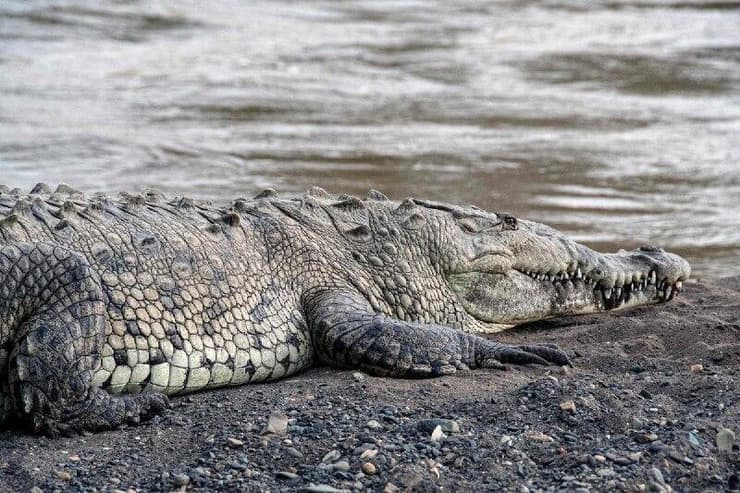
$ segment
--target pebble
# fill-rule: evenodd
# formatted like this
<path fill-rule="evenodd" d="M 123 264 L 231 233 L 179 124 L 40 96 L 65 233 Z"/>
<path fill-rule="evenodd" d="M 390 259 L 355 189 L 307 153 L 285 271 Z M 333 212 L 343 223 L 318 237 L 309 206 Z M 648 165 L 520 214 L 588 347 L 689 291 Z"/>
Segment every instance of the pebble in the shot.
<path fill-rule="evenodd" d="M 339 451 L 335 450 L 331 450 L 324 455 L 321 461 L 321 462 L 326 464 L 335 462 L 336 461 L 341 458 L 341 454 Z"/>
<path fill-rule="evenodd" d="M 299 478 L 298 474 L 293 473 L 288 471 L 279 471 L 275 474 L 278 479 L 282 479 L 291 480 Z"/>
<path fill-rule="evenodd" d="M 603 463 L 606 461 L 606 457 L 602 455 L 598 454 L 596 454 L 592 457 L 598 462 Z"/>
<path fill-rule="evenodd" d="M 312 484 L 301 489 L 301 491 L 311 493 L 349 493 L 349 490 L 343 489 L 338 489 L 326 484 L 320 484 L 316 485 Z"/>
<path fill-rule="evenodd" d="M 187 485 L 190 481 L 190 477 L 186 474 L 182 473 L 177 473 L 172 475 L 173 481 L 176 487 L 177 486 L 183 486 Z"/>
<path fill-rule="evenodd" d="M 279 411 L 275 411 L 269 416 L 267 425 L 262 434 L 268 434 L 285 435 L 287 432 L 288 420 L 288 416 L 284 413 Z"/>
<path fill-rule="evenodd" d="M 701 364 L 692 364 L 690 367 L 690 372 L 695 373 L 699 373 L 703 371 L 703 365 Z"/>
<path fill-rule="evenodd" d="M 372 419 L 373 420 L 369 420 L 366 424 L 366 428 L 367 427 L 373 430 L 379 430 L 383 428 L 383 426 L 379 421 Z"/>
<path fill-rule="evenodd" d="M 648 476 L 656 482 L 662 485 L 665 484 L 665 481 L 661 471 L 657 468 L 653 467 L 648 470 Z"/>
<path fill-rule="evenodd" d="M 639 443 L 649 443 L 658 440 L 658 436 L 656 434 L 652 433 L 644 433 L 637 436 L 636 439 Z"/>
<path fill-rule="evenodd" d="M 361 468 L 362 472 L 369 476 L 373 475 L 377 473 L 377 468 L 373 463 L 369 462 L 366 462 L 362 464 Z"/>
<path fill-rule="evenodd" d="M 728 489 L 731 491 L 737 491 L 740 487 L 740 476 L 739 478 L 737 474 L 733 474 L 729 476 L 728 481 Z"/>
<path fill-rule="evenodd" d="M 448 433 L 459 433 L 461 430 L 459 423 L 457 421 L 448 419 L 433 418 L 431 419 L 426 419 L 420 420 L 417 424 L 417 426 L 420 431 L 429 433 L 434 431 L 438 427 L 440 427 L 441 431 Z"/>
<path fill-rule="evenodd" d="M 574 401 L 572 400 L 566 400 L 568 401 L 561 402 L 559 405 L 560 409 L 564 411 L 574 413 L 576 410 L 576 406 Z"/>
<path fill-rule="evenodd" d="M 378 450 L 376 449 L 367 449 L 361 453 L 360 458 L 362 460 L 373 458 L 378 454 Z"/>
<path fill-rule="evenodd" d="M 533 431 L 535 432 L 529 432 L 525 435 L 528 439 L 541 442 L 550 443 L 554 442 L 554 438 L 548 435 L 541 432 Z"/>
<path fill-rule="evenodd" d="M 230 437 L 228 438 L 227 439 L 227 445 L 232 448 L 240 448 L 244 446 L 244 442 L 243 441 L 236 438 Z"/>
<path fill-rule="evenodd" d="M 36 486 L 34 486 L 30 488 L 29 493 L 43 493 L 43 491 L 40 487 Z"/>
<path fill-rule="evenodd" d="M 350 466 L 349 462 L 342 460 L 344 461 L 338 461 L 331 465 L 334 470 L 345 471 L 345 472 L 350 470 Z"/>
<path fill-rule="evenodd" d="M 66 471 L 58 470 L 59 471 L 55 471 L 55 475 L 56 475 L 58 479 L 65 481 L 70 481 L 71 479 L 71 475 L 70 473 Z"/>
<path fill-rule="evenodd" d="M 355 381 L 361 382 L 365 380 L 366 379 L 366 375 L 360 372 L 355 372 L 351 374 Z"/>
<path fill-rule="evenodd" d="M 385 485 L 385 486 L 383 490 L 383 493 L 398 493 L 400 490 L 400 488 L 391 482 L 390 482 Z"/>
<path fill-rule="evenodd" d="M 696 434 L 692 432 L 688 432 L 688 441 L 691 446 L 695 448 L 699 447 L 700 443 L 698 438 Z"/>
<path fill-rule="evenodd" d="M 305 456 L 299 451 L 293 447 L 289 447 L 285 449 L 287 454 L 295 458 L 301 459 Z"/>
<path fill-rule="evenodd" d="M 431 434 L 431 441 L 434 442 L 438 442 L 442 440 L 445 436 L 440 425 L 435 427 Z"/>
<path fill-rule="evenodd" d="M 716 436 L 716 442 L 718 449 L 722 452 L 730 452 L 732 449 L 735 442 L 735 435 L 733 431 L 729 429 L 725 428 L 719 431 Z"/>

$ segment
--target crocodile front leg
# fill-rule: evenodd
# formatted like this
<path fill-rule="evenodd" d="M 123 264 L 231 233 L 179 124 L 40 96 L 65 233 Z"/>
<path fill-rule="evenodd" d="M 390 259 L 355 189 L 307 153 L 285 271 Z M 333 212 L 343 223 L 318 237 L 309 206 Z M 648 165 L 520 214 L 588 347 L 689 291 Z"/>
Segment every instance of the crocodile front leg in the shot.
<path fill-rule="evenodd" d="M 105 335 L 105 298 L 96 275 L 84 257 L 64 248 L 48 244 L 29 244 L 21 243 L 0 248 L 0 281 L 2 288 L 0 299 L 0 334 L 6 346 L 10 346 L 7 378 L 13 410 L 21 419 L 30 423 L 35 431 L 53 435 L 64 433 L 115 428 L 125 423 L 135 423 L 164 409 L 168 404 L 165 396 L 160 394 L 115 397 L 92 385 L 93 371 L 98 363 Z"/>
<path fill-rule="evenodd" d="M 318 358 L 324 363 L 345 368 L 358 368 L 376 375 L 400 377 L 432 377 L 454 373 L 457 369 L 482 368 L 501 368 L 505 364 L 570 364 L 567 355 L 556 346 L 542 345 L 513 346 L 500 344 L 483 338 L 444 326 L 401 321 L 373 311 L 368 302 L 358 293 L 336 289 L 314 293 L 305 297 L 304 306 Z"/>

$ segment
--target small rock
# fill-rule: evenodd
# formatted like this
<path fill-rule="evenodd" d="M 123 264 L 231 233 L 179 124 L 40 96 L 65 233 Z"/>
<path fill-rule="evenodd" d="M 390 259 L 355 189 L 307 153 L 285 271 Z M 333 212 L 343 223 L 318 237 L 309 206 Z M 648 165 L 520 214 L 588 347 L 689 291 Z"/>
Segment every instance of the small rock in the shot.
<path fill-rule="evenodd" d="M 739 478 L 737 474 L 733 474 L 729 476 L 728 481 L 728 490 L 733 491 L 737 491 L 740 487 L 740 476 Z"/>
<path fill-rule="evenodd" d="M 433 442 L 437 442 L 442 440 L 445 436 L 442 430 L 441 426 L 437 425 L 439 426 L 436 426 L 431 434 L 431 441 Z"/>
<path fill-rule="evenodd" d="M 729 429 L 725 428 L 719 431 L 716 436 L 716 443 L 719 450 L 723 452 L 730 452 L 732 449 L 735 442 L 735 435 L 733 431 Z"/>
<path fill-rule="evenodd" d="M 69 456 L 69 460 L 73 462 L 77 462 L 81 460 L 79 455 L 75 454 L 73 454 Z"/>
<path fill-rule="evenodd" d="M 30 488 L 29 493 L 43 493 L 43 491 L 40 487 L 36 486 L 34 486 Z"/>
<path fill-rule="evenodd" d="M 296 474 L 288 471 L 279 471 L 275 474 L 278 479 L 282 479 L 291 480 L 299 478 L 300 477 Z"/>
<path fill-rule="evenodd" d="M 671 493 L 672 491 L 673 490 L 669 490 L 667 486 L 662 485 L 656 482 L 650 482 L 648 485 L 648 491 L 654 492 L 657 493 Z"/>
<path fill-rule="evenodd" d="M 244 446 L 244 442 L 243 441 L 236 438 L 230 437 L 228 438 L 227 439 L 227 445 L 232 448 L 240 448 Z"/>
<path fill-rule="evenodd" d="M 434 431 L 439 426 L 443 432 L 450 433 L 459 433 L 461 430 L 459 423 L 453 420 L 447 419 L 431 418 L 433 419 L 423 419 L 418 422 L 417 426 L 420 431 L 429 433 Z"/>
<path fill-rule="evenodd" d="M 289 447 L 285 449 L 287 454 L 293 457 L 298 459 L 302 459 L 304 456 L 302 453 L 293 447 Z"/>
<path fill-rule="evenodd" d="M 373 430 L 379 430 L 383 428 L 382 424 L 376 420 L 372 419 L 367 422 L 365 426 Z"/>
<path fill-rule="evenodd" d="M 55 474 L 58 479 L 65 481 L 70 481 L 72 477 L 70 473 L 66 471 L 60 470 L 56 471 L 55 470 Z"/>
<path fill-rule="evenodd" d="M 345 472 L 350 470 L 350 466 L 349 462 L 345 461 L 338 461 L 331 465 L 332 466 L 334 470 L 342 471 L 346 471 Z"/>
<path fill-rule="evenodd" d="M 528 439 L 541 442 L 550 443 L 554 442 L 554 438 L 550 436 L 540 432 L 535 431 L 533 432 L 529 432 L 525 435 Z"/>
<path fill-rule="evenodd" d="M 690 372 L 695 373 L 699 373 L 703 371 L 703 365 L 701 364 L 692 364 L 689 369 L 690 369 Z"/>
<path fill-rule="evenodd" d="M 361 468 L 362 472 L 369 476 L 373 475 L 377 473 L 377 468 L 373 463 L 369 462 L 366 462 L 362 464 Z"/>
<path fill-rule="evenodd" d="M 641 434 L 636 437 L 636 441 L 640 443 L 650 443 L 655 441 L 658 440 L 658 436 L 651 432 L 649 433 L 645 433 Z"/>
<path fill-rule="evenodd" d="M 365 380 L 366 379 L 366 375 L 360 372 L 355 372 L 351 374 L 355 381 L 361 382 Z"/>
<path fill-rule="evenodd" d="M 661 471 L 657 468 L 653 467 L 648 470 L 648 476 L 652 479 L 659 484 L 664 485 L 665 481 Z"/>
<path fill-rule="evenodd" d="M 180 486 L 185 486 L 190 482 L 190 478 L 187 474 L 181 473 L 177 473 L 172 475 L 173 481 L 175 486 L 182 487 Z"/>
<path fill-rule="evenodd" d="M 337 461 L 341 458 L 341 454 L 339 451 L 335 450 L 331 450 L 324 455 L 321 461 L 323 463 L 327 464 L 332 463 Z"/>
<path fill-rule="evenodd" d="M 394 484 L 390 482 L 385 485 L 385 486 L 383 490 L 383 493 L 398 493 L 400 490 L 400 488 Z"/>
<path fill-rule="evenodd" d="M 288 416 L 284 413 L 279 411 L 275 411 L 270 415 L 268 419 L 268 424 L 261 434 L 270 434 L 283 435 L 287 433 L 288 420 Z"/>
<path fill-rule="evenodd" d="M 700 446 L 700 443 L 698 437 L 692 432 L 688 432 L 688 441 L 691 446 L 695 448 Z"/>
<path fill-rule="evenodd" d="M 642 452 L 634 452 L 627 454 L 627 456 L 631 461 L 635 462 L 639 462 L 642 456 Z"/>
<path fill-rule="evenodd" d="M 374 458 L 378 453 L 378 449 L 368 449 L 364 451 L 363 451 L 361 455 L 360 454 L 360 459 L 363 460 Z"/>
<path fill-rule="evenodd" d="M 301 489 L 301 491 L 312 493 L 342 493 L 349 492 L 349 490 L 343 489 L 338 489 L 326 484 L 320 484 L 316 485 L 312 484 Z"/>
<path fill-rule="evenodd" d="M 572 400 L 568 400 L 559 404 L 560 409 L 567 412 L 574 413 L 576 410 L 576 406 L 574 401 Z"/>
<path fill-rule="evenodd" d="M 603 457 L 605 456 L 598 454 L 596 454 L 592 457 L 598 462 L 603 463 L 606 461 L 606 457 Z"/>

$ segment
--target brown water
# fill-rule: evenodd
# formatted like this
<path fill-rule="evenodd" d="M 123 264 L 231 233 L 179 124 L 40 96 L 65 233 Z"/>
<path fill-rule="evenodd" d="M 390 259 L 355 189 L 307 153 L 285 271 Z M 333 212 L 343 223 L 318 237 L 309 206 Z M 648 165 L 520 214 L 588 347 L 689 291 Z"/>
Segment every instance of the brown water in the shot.
<path fill-rule="evenodd" d="M 334 192 L 362 193 L 373 186 L 396 198 L 411 195 L 468 203 L 546 222 L 595 247 L 608 250 L 650 241 L 688 256 L 698 276 L 740 275 L 740 4 L 733 2 L 582 1 L 492 2 L 398 1 L 351 2 L 21 1 L 0 1 L 0 182 L 29 188 L 37 182 L 66 182 L 86 190 L 132 190 L 151 185 L 168 192 L 217 199 L 248 195 L 267 186 L 294 193 L 316 183 Z"/>

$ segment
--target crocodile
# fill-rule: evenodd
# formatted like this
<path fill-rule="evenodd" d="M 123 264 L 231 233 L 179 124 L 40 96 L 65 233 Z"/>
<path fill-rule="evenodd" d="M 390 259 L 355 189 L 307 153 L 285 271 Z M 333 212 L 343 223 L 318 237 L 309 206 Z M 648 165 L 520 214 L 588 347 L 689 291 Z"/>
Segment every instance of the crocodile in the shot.
<path fill-rule="evenodd" d="M 118 195 L 84 194 L 63 183 L 54 189 L 41 182 L 28 192 L 0 185 L 0 422 L 51 435 L 110 429 L 158 415 L 169 406 L 168 396 L 212 388 L 279 379 L 318 364 L 357 369 L 379 376 L 418 378 L 448 375 L 462 369 L 503 368 L 508 364 L 571 364 L 567 352 L 552 344 L 509 345 L 498 343 L 485 335 L 526 322 L 567 314 L 600 312 L 671 300 L 691 274 L 687 261 L 652 245 L 612 254 L 600 254 L 545 225 L 468 206 L 411 198 L 395 201 L 372 189 L 364 200 L 350 195 L 333 196 L 317 186 L 296 197 L 282 197 L 270 188 L 249 199 L 240 198 L 220 206 L 183 197 L 168 198 L 154 190 Z"/>

